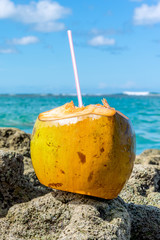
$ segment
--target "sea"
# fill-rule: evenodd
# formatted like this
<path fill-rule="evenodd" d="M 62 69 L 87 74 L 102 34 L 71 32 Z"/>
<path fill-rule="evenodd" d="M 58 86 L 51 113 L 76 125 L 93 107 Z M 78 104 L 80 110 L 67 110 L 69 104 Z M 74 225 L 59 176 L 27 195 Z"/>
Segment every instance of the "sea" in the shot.
<path fill-rule="evenodd" d="M 86 94 L 82 96 L 84 106 L 91 104 L 96 104 L 101 103 L 102 98 L 106 98 L 110 106 L 121 112 L 130 118 L 136 134 L 136 153 L 138 154 L 142 153 L 146 149 L 152 148 L 160 149 L 160 94 L 156 93 L 144 92 L 124 92 L 120 94 L 104 95 L 88 95 Z M 75 105 L 78 106 L 78 101 L 76 95 L 72 94 L 68 95 L 62 94 L 58 95 L 48 94 L 0 94 L 0 127 L 13 127 L 18 128 L 28 133 L 32 133 L 33 127 L 39 113 L 58 107 L 64 104 L 73 100 Z"/>

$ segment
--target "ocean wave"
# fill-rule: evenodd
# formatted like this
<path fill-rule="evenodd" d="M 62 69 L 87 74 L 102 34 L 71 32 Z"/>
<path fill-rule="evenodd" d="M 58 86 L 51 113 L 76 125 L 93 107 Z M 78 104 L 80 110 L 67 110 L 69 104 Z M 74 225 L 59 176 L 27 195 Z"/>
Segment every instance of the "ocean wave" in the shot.
<path fill-rule="evenodd" d="M 135 96 L 149 96 L 150 94 L 151 93 L 147 91 L 143 92 L 136 92 L 128 91 L 124 91 L 123 93 L 124 95 Z"/>

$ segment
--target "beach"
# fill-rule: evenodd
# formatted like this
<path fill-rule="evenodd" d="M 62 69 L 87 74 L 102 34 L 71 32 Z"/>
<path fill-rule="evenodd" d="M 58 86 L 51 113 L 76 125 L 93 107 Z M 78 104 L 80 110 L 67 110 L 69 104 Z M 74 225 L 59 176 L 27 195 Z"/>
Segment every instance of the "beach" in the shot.
<path fill-rule="evenodd" d="M 0 233 L 1 239 L 11 239 L 15 240 L 20 239 L 80 239 L 109 239 L 126 240 L 133 239 L 158 240 L 160 235 L 159 227 L 160 225 L 160 150 L 156 149 L 148 149 L 136 157 L 134 168 L 131 176 L 118 198 L 112 200 L 108 200 L 61 191 L 48 188 L 40 184 L 34 172 L 30 157 L 30 141 L 31 135 L 15 128 L 0 128 L 0 227 Z"/>

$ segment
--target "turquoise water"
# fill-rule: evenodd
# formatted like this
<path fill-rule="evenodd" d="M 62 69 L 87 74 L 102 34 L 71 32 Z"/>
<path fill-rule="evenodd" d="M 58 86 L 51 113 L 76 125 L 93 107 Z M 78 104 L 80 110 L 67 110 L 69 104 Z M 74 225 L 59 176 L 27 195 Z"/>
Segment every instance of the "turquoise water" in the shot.
<path fill-rule="evenodd" d="M 83 103 L 84 105 L 101 103 L 101 99 L 105 97 L 110 105 L 129 117 L 134 127 L 136 133 L 137 149 L 137 154 L 148 148 L 160 148 L 160 97 L 155 95 L 147 96 L 130 96 L 119 94 L 120 95 L 97 96 L 83 96 Z M 28 133 L 31 133 L 35 121 L 39 113 L 43 112 L 62 105 L 72 100 L 74 101 L 75 105 L 78 105 L 76 96 L 58 96 L 48 95 L 44 96 L 40 95 L 0 95 L 0 127 L 15 127 L 25 131 Z"/>

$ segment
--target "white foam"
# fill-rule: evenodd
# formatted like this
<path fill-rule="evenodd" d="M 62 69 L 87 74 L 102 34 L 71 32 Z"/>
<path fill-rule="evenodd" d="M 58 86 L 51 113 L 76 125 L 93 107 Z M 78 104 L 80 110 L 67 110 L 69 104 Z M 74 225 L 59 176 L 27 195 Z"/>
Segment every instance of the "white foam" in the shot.
<path fill-rule="evenodd" d="M 134 96 L 145 96 L 149 95 L 149 92 L 145 91 L 147 92 L 132 92 L 126 91 L 122 93 L 127 95 Z"/>
<path fill-rule="evenodd" d="M 101 117 L 100 115 L 89 115 L 85 116 L 80 116 L 71 118 L 63 119 L 58 120 L 54 121 L 54 125 L 62 125 L 60 126 L 65 125 L 76 124 L 77 122 L 82 121 L 87 118 L 91 118 L 91 120 L 93 120 L 97 119 Z"/>

